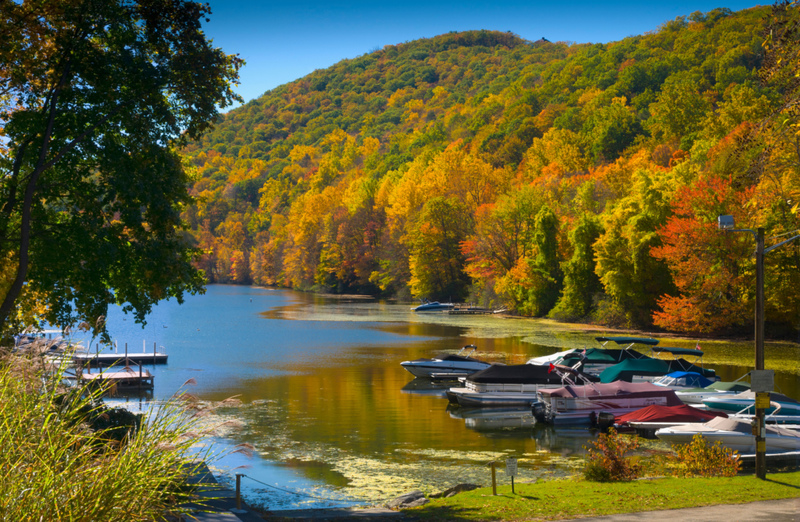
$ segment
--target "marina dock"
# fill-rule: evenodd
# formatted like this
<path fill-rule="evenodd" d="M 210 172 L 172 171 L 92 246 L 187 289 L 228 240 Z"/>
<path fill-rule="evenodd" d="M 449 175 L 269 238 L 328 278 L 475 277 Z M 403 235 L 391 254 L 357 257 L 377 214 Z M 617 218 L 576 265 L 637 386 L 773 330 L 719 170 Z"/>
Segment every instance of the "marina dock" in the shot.
<path fill-rule="evenodd" d="M 479 307 L 456 307 L 446 312 L 450 315 L 467 315 L 496 314 L 504 312 L 506 310 L 496 310 Z"/>
<path fill-rule="evenodd" d="M 139 365 L 138 371 L 126 366 L 125 368 L 111 371 L 102 371 L 95 373 L 91 373 L 91 369 L 79 373 L 79 380 L 101 384 L 108 384 L 119 389 L 153 389 L 154 385 L 154 377 L 148 370 L 144 369 Z"/>
<path fill-rule="evenodd" d="M 76 352 L 72 354 L 72 360 L 74 364 L 83 367 L 98 367 L 121 366 L 127 366 L 132 363 L 137 365 L 148 364 L 165 364 L 169 361 L 167 354 L 163 352 L 158 352 L 156 343 L 153 343 L 153 347 L 152 351 L 146 351 L 144 341 L 142 347 L 142 352 L 129 352 L 126 342 L 123 353 L 105 353 L 98 351 L 95 352 L 87 351 Z"/>
<path fill-rule="evenodd" d="M 111 353 L 76 353 L 72 355 L 72 359 L 75 364 L 84 366 L 103 367 L 125 365 L 127 360 L 130 363 L 139 365 L 144 364 L 166 364 L 168 360 L 167 354 L 160 352 L 152 352 L 148 353 L 142 352 L 125 354 Z"/>

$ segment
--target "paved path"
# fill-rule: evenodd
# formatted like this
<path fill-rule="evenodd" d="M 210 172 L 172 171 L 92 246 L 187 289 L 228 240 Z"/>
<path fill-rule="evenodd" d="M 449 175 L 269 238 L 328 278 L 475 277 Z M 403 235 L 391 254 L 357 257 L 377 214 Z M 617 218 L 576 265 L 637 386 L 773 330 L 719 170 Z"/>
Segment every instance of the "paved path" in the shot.
<path fill-rule="evenodd" d="M 771 501 L 764 501 L 734 505 L 721 505 L 692 508 L 612 515 L 599 517 L 577 519 L 581 522 L 678 522 L 691 521 L 714 522 L 755 522 L 759 521 L 780 522 L 791 522 L 800 521 L 800 496 L 799 498 Z"/>
<path fill-rule="evenodd" d="M 684 522 L 691 521 L 714 522 L 757 522 L 761 521 L 778 522 L 800 522 L 800 498 L 758 502 L 735 505 L 724 505 L 612 515 L 600 517 L 575 519 L 580 522 Z M 408 522 L 416 519 L 407 512 L 399 512 L 382 509 L 362 510 L 336 509 L 324 510 L 312 510 L 276 511 L 266 515 L 266 520 L 321 522 L 327 521 L 338 522 L 348 521 L 353 522 L 380 521 Z"/>

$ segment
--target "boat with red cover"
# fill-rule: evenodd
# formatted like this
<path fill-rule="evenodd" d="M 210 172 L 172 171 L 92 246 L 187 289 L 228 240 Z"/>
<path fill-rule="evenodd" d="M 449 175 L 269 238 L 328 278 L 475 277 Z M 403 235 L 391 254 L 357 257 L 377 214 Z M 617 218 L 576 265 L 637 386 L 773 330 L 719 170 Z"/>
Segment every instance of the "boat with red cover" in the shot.
<path fill-rule="evenodd" d="M 655 431 L 661 428 L 685 424 L 706 422 L 718 416 L 727 417 L 726 413 L 703 410 L 685 404 L 671 406 L 651 405 L 629 413 L 618 415 L 614 418 L 614 426 L 620 431 L 632 430 L 641 436 L 648 438 L 655 438 Z"/>
<path fill-rule="evenodd" d="M 632 383 L 618 381 L 611 383 L 598 383 L 583 385 L 570 385 L 554 389 L 540 389 L 537 393 L 538 401 L 532 405 L 532 411 L 537 421 L 560 425 L 591 425 L 596 423 L 598 416 L 602 413 L 611 414 L 615 416 L 634 411 L 650 405 L 677 406 L 682 403 L 673 390 L 649 383 Z"/>

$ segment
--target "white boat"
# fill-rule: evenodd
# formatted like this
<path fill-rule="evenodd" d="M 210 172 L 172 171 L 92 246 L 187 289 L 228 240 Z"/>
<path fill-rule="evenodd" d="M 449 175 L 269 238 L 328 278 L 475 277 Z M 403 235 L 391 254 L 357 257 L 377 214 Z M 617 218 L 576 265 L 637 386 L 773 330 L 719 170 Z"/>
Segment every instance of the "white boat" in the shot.
<path fill-rule="evenodd" d="M 541 356 L 529 359 L 526 363 L 527 364 L 543 366 L 547 366 L 550 364 L 560 364 L 563 359 L 570 354 L 576 352 L 576 348 L 554 353 L 549 355 Z"/>
<path fill-rule="evenodd" d="M 650 383 L 632 383 L 619 381 L 607 384 L 599 383 L 576 386 L 570 385 L 555 389 L 542 389 L 538 391 L 538 401 L 531 406 L 537 421 L 558 425 L 590 425 L 596 423 L 600 414 L 615 416 L 630 412 L 651 405 L 672 406 L 682 404 L 673 390 Z"/>
<path fill-rule="evenodd" d="M 456 306 L 452 303 L 442 303 L 438 301 L 427 301 L 422 304 L 412 309 L 412 311 L 417 312 L 423 312 L 444 311 L 451 310 Z"/>
<path fill-rule="evenodd" d="M 404 361 L 399 364 L 412 374 L 417 377 L 445 376 L 449 377 L 466 376 L 489 367 L 491 363 L 472 358 L 470 355 L 478 349 L 475 345 L 466 345 L 456 354 L 450 354 L 432 358 L 422 358 L 408 361 Z"/>
<path fill-rule="evenodd" d="M 746 382 L 734 381 L 717 381 L 705 387 L 693 388 L 685 389 L 676 391 L 677 395 L 684 403 L 691 404 L 702 404 L 703 399 L 713 397 L 720 397 L 726 395 L 734 395 L 750 389 L 750 385 Z"/>
<path fill-rule="evenodd" d="M 704 423 L 697 423 L 674 426 L 656 430 L 655 435 L 661 440 L 674 444 L 689 444 L 695 435 L 701 434 L 706 441 L 713 443 L 719 441 L 723 446 L 742 453 L 756 453 L 755 440 L 750 422 L 735 418 L 724 418 L 720 417 Z M 796 451 L 800 451 L 800 431 L 785 428 L 774 425 L 765 426 L 766 453 L 780 453 Z"/>
<path fill-rule="evenodd" d="M 558 388 L 568 384 L 574 384 L 575 380 L 588 377 L 567 367 L 545 366 L 523 364 L 519 365 L 494 365 L 463 379 L 463 386 L 447 389 L 447 396 L 451 403 L 469 408 L 492 407 L 529 407 L 537 398 L 537 392 L 544 388 Z"/>

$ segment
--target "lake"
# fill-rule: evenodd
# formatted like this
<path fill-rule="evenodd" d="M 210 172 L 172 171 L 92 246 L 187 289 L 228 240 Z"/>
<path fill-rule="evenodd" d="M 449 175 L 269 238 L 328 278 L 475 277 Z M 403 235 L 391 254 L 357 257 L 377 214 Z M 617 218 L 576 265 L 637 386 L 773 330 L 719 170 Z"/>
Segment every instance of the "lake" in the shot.
<path fill-rule="evenodd" d="M 520 458 L 518 481 L 566 475 L 580 469 L 585 448 L 596 434 L 584 429 L 564 430 L 534 424 L 527 412 L 497 418 L 450 408 L 442 390 L 415 379 L 398 363 L 476 344 L 481 359 L 512 364 L 565 349 L 598 347 L 593 330 L 551 321 L 497 316 L 455 316 L 444 314 L 414 314 L 410 305 L 364 299 L 312 295 L 290 291 L 237 286 L 211 285 L 204 296 L 188 296 L 183 305 L 168 300 L 155 307 L 144 329 L 117 307 L 109 310 L 107 325 L 119 351 L 152 351 L 154 344 L 169 355 L 168 365 L 148 367 L 156 375 L 152 399 L 163 400 L 183 389 L 212 405 L 234 396 L 242 405 L 218 408 L 208 423 L 225 423 L 214 440 L 222 453 L 243 442 L 255 448 L 254 455 L 226 454 L 215 466 L 229 481 L 235 473 L 245 473 L 242 483 L 245 500 L 274 509 L 327 506 L 386 500 L 418 488 L 430 494 L 463 482 L 490 485 L 490 461 Z M 747 372 L 753 344 L 700 341 L 707 366 L 714 367 L 723 380 L 734 380 Z M 767 368 L 783 368 L 781 361 L 794 361 L 791 370 L 776 373 L 777 389 L 793 397 L 798 397 L 797 344 L 767 344 Z M 697 340 L 662 340 L 662 345 L 694 347 Z M 150 398 L 113 399 L 134 408 Z M 509 482 L 502 471 L 497 475 L 502 484 Z"/>

